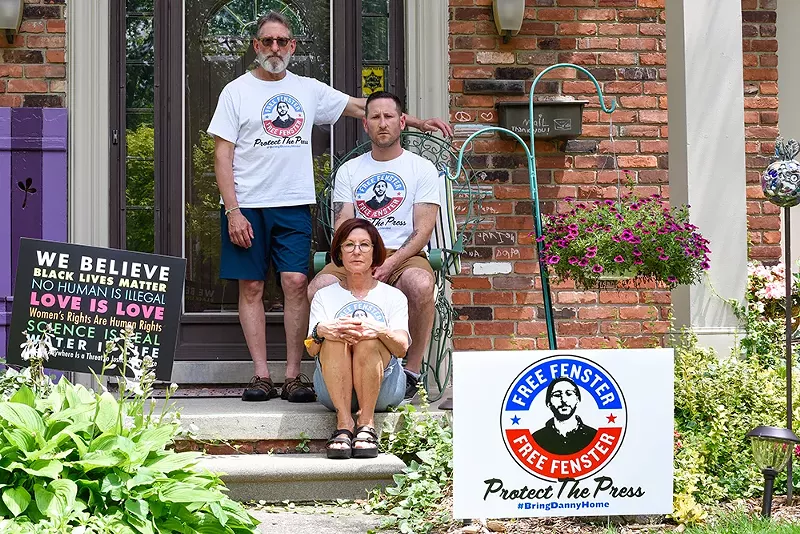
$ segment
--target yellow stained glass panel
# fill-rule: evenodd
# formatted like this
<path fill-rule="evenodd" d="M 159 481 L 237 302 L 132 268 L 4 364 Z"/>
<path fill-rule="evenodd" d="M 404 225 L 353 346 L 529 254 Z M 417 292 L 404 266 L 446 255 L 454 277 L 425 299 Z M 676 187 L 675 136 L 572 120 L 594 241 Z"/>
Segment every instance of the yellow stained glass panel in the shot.
<path fill-rule="evenodd" d="M 362 95 L 366 97 L 375 92 L 385 90 L 385 66 L 369 66 L 362 68 Z"/>

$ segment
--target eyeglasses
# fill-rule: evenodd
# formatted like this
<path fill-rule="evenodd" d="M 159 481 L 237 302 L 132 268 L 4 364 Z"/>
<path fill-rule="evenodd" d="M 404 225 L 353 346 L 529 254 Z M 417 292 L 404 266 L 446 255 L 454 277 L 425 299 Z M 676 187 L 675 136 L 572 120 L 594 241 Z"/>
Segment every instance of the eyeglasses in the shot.
<path fill-rule="evenodd" d="M 369 242 L 365 242 L 357 244 L 353 242 L 346 242 L 340 247 L 346 252 L 351 253 L 355 251 L 356 247 L 358 247 L 359 251 L 363 253 L 368 252 L 372 250 L 373 244 Z"/>
<path fill-rule="evenodd" d="M 288 38 L 282 38 L 264 37 L 262 38 L 256 38 L 256 40 L 260 42 L 264 47 L 271 48 L 273 43 L 273 42 L 277 42 L 278 46 L 282 48 L 286 47 L 292 39 Z"/>

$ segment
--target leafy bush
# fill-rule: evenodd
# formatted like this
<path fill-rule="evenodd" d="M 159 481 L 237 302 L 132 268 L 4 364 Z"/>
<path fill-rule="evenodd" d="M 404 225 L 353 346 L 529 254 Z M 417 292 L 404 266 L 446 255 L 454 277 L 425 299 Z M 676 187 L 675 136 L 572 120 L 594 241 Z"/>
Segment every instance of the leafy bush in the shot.
<path fill-rule="evenodd" d="M 712 349 L 698 348 L 694 334 L 684 334 L 683 340 L 675 349 L 675 419 L 676 439 L 674 491 L 676 512 L 674 516 L 678 521 L 693 522 L 703 518 L 694 505 L 753 496 L 761 492 L 762 478 L 755 466 L 746 432 L 759 425 L 771 425 L 782 426 L 785 412 L 785 381 L 775 369 L 764 367 L 755 360 L 733 357 L 719 359 Z"/>
<path fill-rule="evenodd" d="M 436 527 L 447 525 L 451 520 L 449 509 L 442 504 L 451 488 L 453 469 L 452 428 L 449 420 L 437 420 L 427 410 L 424 390 L 420 389 L 422 400 L 419 411 L 411 404 L 397 409 L 400 416 L 396 426 L 384 428 L 380 441 L 381 451 L 399 456 L 407 465 L 402 474 L 394 475 L 395 486 L 371 494 L 366 510 L 391 516 L 383 523 L 382 528 L 398 528 L 402 534 L 424 534 Z"/>
<path fill-rule="evenodd" d="M 757 261 L 750 261 L 748 265 L 748 275 L 744 303 L 740 304 L 735 300 L 729 301 L 737 318 L 742 322 L 745 334 L 738 344 L 745 357 L 757 359 L 763 366 L 785 367 L 785 266 L 781 263 L 771 267 L 765 266 Z M 799 274 L 795 274 L 792 281 L 793 295 L 793 307 L 798 305 L 800 286 Z"/>
<path fill-rule="evenodd" d="M 19 374 L 3 376 L 1 389 L 9 397 L 0 400 L 0 531 L 7 533 L 153 534 L 206 532 L 240 534 L 256 532 L 256 522 L 240 505 L 225 497 L 221 480 L 214 474 L 197 472 L 198 452 L 177 453 L 168 447 L 180 429 L 179 420 L 165 403 L 158 413 L 149 398 L 154 377 L 151 362 L 141 360 L 131 342 L 132 329 L 107 346 L 107 357 L 119 349 L 118 364 L 134 378 L 120 378 L 120 400 L 105 390 L 99 394 L 63 379 L 54 387 L 46 387 L 47 378 L 38 373 L 30 374 L 30 383 L 20 384 Z M 30 339 L 22 354 L 31 359 L 48 340 L 46 332 L 42 339 Z"/>

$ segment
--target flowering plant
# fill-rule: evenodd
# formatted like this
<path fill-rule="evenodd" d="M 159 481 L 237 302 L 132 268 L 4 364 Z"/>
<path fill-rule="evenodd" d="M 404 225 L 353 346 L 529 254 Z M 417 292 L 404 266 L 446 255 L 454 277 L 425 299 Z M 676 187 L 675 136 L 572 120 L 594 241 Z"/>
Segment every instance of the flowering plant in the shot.
<path fill-rule="evenodd" d="M 781 367 L 784 363 L 785 347 L 786 270 L 783 262 L 773 266 L 766 266 L 755 260 L 748 263 L 747 283 L 743 304 L 735 299 L 729 300 L 737 317 L 742 321 L 745 334 L 738 342 L 743 354 L 755 359 L 765 365 Z M 792 288 L 792 331 L 798 328 L 798 315 L 800 303 L 800 274 L 793 274 L 791 282 Z"/>
<path fill-rule="evenodd" d="M 544 215 L 543 235 L 537 240 L 543 243 L 543 259 L 552 272 L 560 279 L 571 279 L 584 288 L 596 287 L 602 278 L 609 276 L 656 280 L 671 288 L 679 284 L 693 284 L 699 280 L 703 271 L 709 268 L 709 243 L 689 221 L 688 206 L 671 208 L 659 194 L 643 198 L 627 195 L 619 201 L 610 200 L 580 201 L 570 198 L 565 199 L 570 207 L 569 211 Z"/>

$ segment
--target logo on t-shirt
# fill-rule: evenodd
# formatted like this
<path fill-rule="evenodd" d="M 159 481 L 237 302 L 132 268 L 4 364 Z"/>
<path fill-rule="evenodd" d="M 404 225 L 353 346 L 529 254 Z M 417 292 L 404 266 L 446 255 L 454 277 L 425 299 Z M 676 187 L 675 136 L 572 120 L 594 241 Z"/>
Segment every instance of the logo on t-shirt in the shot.
<path fill-rule="evenodd" d="M 384 312 L 382 311 L 380 307 L 367 301 L 353 301 L 342 307 L 335 315 L 335 319 L 346 317 L 361 318 L 369 318 L 383 324 L 387 324 Z"/>
<path fill-rule="evenodd" d="M 355 191 L 355 204 L 358 212 L 368 219 L 379 219 L 391 214 L 401 206 L 406 197 L 407 190 L 402 178 L 393 172 L 383 172 L 372 175 L 360 183 Z"/>
<path fill-rule="evenodd" d="M 291 95 L 285 94 L 277 94 L 267 101 L 262 109 L 262 120 L 266 133 L 273 136 L 285 138 L 295 136 L 303 127 L 305 120 L 305 114 L 299 101 Z"/>

